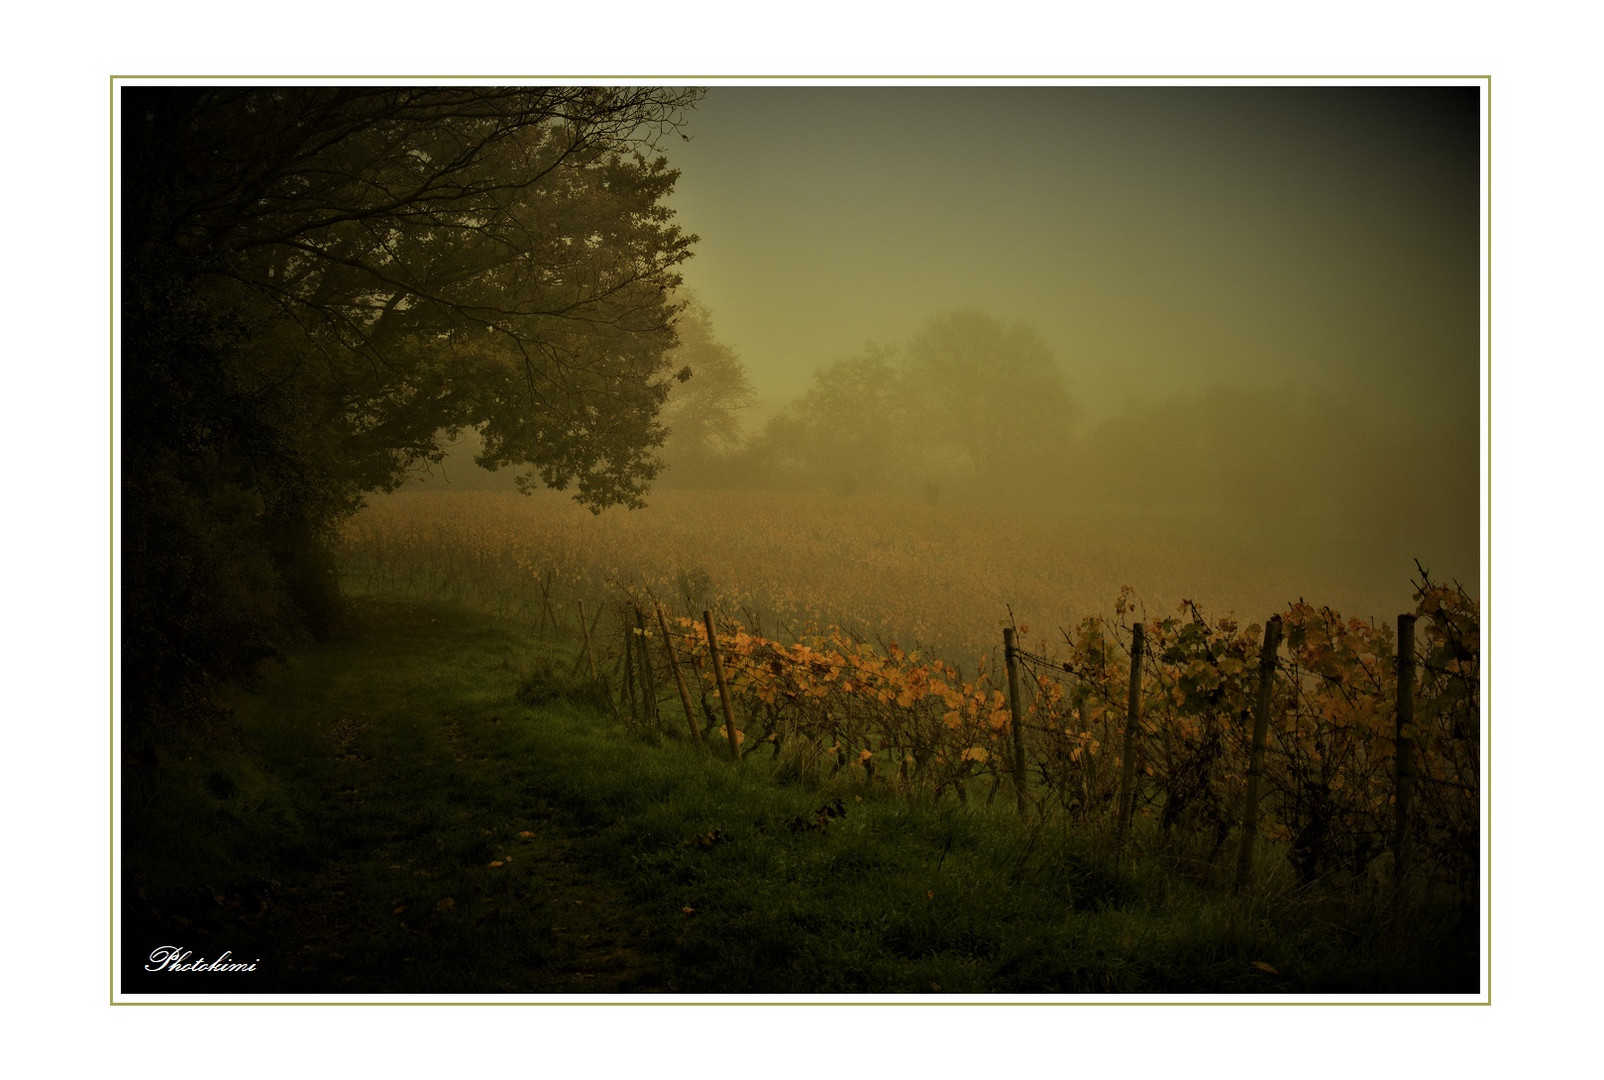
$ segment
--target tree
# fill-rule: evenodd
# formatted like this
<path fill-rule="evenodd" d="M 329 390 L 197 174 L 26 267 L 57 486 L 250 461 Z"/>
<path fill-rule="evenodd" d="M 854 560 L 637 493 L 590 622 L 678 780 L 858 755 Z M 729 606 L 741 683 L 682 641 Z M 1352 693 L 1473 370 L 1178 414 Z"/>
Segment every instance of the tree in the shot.
<path fill-rule="evenodd" d="M 740 358 L 732 348 L 715 340 L 710 310 L 695 297 L 686 296 L 675 327 L 679 343 L 670 355 L 670 364 L 680 369 L 662 412 L 662 420 L 669 433 L 663 449 L 671 470 L 665 477 L 682 483 L 712 480 L 732 462 L 744 444 L 739 413 L 754 406 L 757 399 Z"/>
<path fill-rule="evenodd" d="M 269 88 L 235 87 L 125 88 L 122 99 L 122 307 L 125 691 L 153 707 L 242 672 L 283 645 L 305 623 L 327 623 L 336 597 L 325 539 L 366 492 L 394 487 L 410 464 L 440 459 L 439 433 L 481 428 L 486 467 L 523 467 L 521 482 L 568 487 L 588 506 L 639 505 L 658 469 L 678 271 L 695 239 L 680 232 L 663 202 L 678 176 L 661 156 L 647 157 L 659 136 L 676 128 L 699 92 L 645 88 Z"/>
<path fill-rule="evenodd" d="M 1022 324 L 1006 325 L 994 317 L 977 311 L 958 311 L 930 319 L 913 337 L 906 351 L 905 372 L 912 418 L 920 436 L 935 452 L 955 456 L 987 487 L 1002 484 L 1008 475 L 1053 446 L 1074 420 L 1075 408 L 1050 349 L 1035 331 Z"/>
<path fill-rule="evenodd" d="M 864 488 L 879 488 L 895 483 L 906 461 L 904 436 L 905 392 L 893 349 L 870 345 L 864 355 L 842 360 L 816 372 L 808 392 L 768 424 L 756 452 L 770 472 L 820 483 L 839 494 L 850 494 Z"/>

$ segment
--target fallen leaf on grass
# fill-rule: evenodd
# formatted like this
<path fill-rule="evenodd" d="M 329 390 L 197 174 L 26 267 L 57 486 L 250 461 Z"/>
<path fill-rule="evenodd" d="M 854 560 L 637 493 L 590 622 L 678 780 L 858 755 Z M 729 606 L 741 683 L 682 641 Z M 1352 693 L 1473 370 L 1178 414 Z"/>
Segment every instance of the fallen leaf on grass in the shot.
<path fill-rule="evenodd" d="M 1277 975 L 1279 974 L 1278 970 L 1267 962 L 1257 960 L 1252 962 L 1252 966 L 1268 974 Z"/>
<path fill-rule="evenodd" d="M 536 838 L 536 833 L 528 830 L 518 832 L 518 837 L 526 839 L 531 839 Z"/>
<path fill-rule="evenodd" d="M 452 910 L 455 906 L 454 898 L 446 897 L 439 900 L 436 905 L 438 910 L 444 912 Z"/>
<path fill-rule="evenodd" d="M 401 905 L 393 908 L 392 914 L 398 915 L 403 913 L 408 909 L 408 905 Z"/>
<path fill-rule="evenodd" d="M 696 914 L 696 908 L 688 906 L 682 906 L 682 914 L 689 916 Z"/>
<path fill-rule="evenodd" d="M 488 868 L 496 868 L 501 867 L 505 864 L 503 860 L 496 860 L 487 864 Z"/>

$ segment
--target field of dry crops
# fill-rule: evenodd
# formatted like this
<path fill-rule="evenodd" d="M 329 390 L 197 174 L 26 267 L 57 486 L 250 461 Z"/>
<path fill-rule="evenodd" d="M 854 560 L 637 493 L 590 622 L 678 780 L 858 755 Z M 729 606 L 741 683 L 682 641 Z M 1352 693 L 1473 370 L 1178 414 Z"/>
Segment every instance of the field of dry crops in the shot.
<path fill-rule="evenodd" d="M 1267 836 L 1291 845 L 1300 873 L 1311 879 L 1325 868 L 1363 875 L 1387 846 L 1394 782 L 1392 736 L 1397 695 L 1392 624 L 1399 612 L 1416 612 L 1424 619 L 1414 722 L 1423 790 L 1415 816 L 1424 854 L 1442 880 L 1468 889 L 1477 863 L 1479 636 L 1476 602 L 1457 588 L 1434 584 L 1414 603 L 1407 589 L 1342 592 L 1339 583 L 1152 529 L 1047 521 L 915 504 L 777 493 L 662 493 L 649 510 L 593 515 L 556 494 L 409 492 L 379 500 L 348 524 L 343 563 L 350 589 L 474 604 L 577 635 L 576 602 L 588 601 L 587 625 L 601 628 L 598 657 L 638 718 L 635 676 L 651 652 L 618 644 L 657 636 L 638 609 L 675 608 L 674 652 L 694 669 L 710 738 L 802 749 L 804 760 L 891 770 L 891 782 L 937 794 L 1024 773 L 1019 798 L 1056 803 L 1067 814 L 1104 821 L 1118 774 L 1110 748 L 1139 737 L 1144 761 L 1138 814 L 1212 835 L 1212 862 L 1235 824 L 1248 762 L 1246 718 L 1260 684 L 1260 627 L 1274 614 L 1288 630 L 1271 705 L 1276 736 L 1266 758 Z M 997 675 L 1003 626 L 1016 625 L 1028 678 L 1021 731 L 1008 765 L 1010 721 Z M 1117 734 L 1128 707 L 1130 623 L 1145 624 L 1152 656 L 1139 682 L 1141 733 Z M 719 720 L 710 699 L 716 681 L 700 612 L 715 611 L 737 724 Z M 667 678 L 642 677 L 644 716 L 656 717 Z M 685 717 L 696 731 L 698 710 L 685 700 Z"/>
<path fill-rule="evenodd" d="M 1298 567 L 1295 552 L 1277 561 L 1194 539 L 1181 525 L 1121 520 L 1052 521 L 987 511 L 867 498 L 768 492 L 658 492 L 647 509 L 592 514 L 561 493 L 405 491 L 376 499 L 347 526 L 342 540 L 349 587 L 398 591 L 485 604 L 506 611 L 538 612 L 542 593 L 556 601 L 591 595 L 608 586 L 645 587 L 672 607 L 693 614 L 708 605 L 774 636 L 833 624 L 864 637 L 928 646 L 962 660 L 995 649 L 1009 616 L 1045 635 L 1111 609 L 1123 586 L 1130 586 L 1152 617 L 1171 615 L 1185 598 L 1209 613 L 1259 621 L 1300 598 L 1349 614 L 1386 620 L 1412 607 L 1409 566 L 1399 566 L 1394 581 L 1367 581 Z"/>

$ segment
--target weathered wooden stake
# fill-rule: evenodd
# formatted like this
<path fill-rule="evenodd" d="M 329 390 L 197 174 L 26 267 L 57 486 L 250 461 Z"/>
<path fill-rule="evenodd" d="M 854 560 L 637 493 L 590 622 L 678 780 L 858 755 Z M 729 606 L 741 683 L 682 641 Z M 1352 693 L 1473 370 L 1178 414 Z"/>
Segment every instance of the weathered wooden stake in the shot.
<path fill-rule="evenodd" d="M 655 727 L 661 727 L 654 676 L 647 646 L 647 634 L 643 615 L 638 605 L 634 609 L 637 630 L 639 637 L 638 652 L 643 694 L 645 699 L 645 720 Z"/>
<path fill-rule="evenodd" d="M 626 620 L 620 620 L 624 622 L 623 629 L 624 647 L 622 681 L 625 686 L 629 708 L 630 723 L 637 722 L 639 718 L 635 698 L 634 671 L 633 663 L 634 651 L 632 640 L 634 636 Z"/>
<path fill-rule="evenodd" d="M 1394 899 L 1402 899 L 1405 880 L 1410 868 L 1410 841 L 1408 823 L 1413 794 L 1414 778 L 1413 756 L 1414 730 L 1413 690 L 1414 684 L 1414 615 L 1402 614 L 1398 617 L 1395 788 L 1395 818 L 1393 832 L 1394 872 Z"/>
<path fill-rule="evenodd" d="M 588 664 L 592 684 L 599 682 L 599 678 L 593 654 L 591 637 L 589 628 L 585 615 L 584 602 L 580 599 L 578 606 L 581 619 L 581 626 L 584 633 L 585 654 Z"/>
<path fill-rule="evenodd" d="M 1026 761 L 1023 735 L 1022 712 L 1018 685 L 1015 634 L 1014 627 L 1004 627 L 1004 652 L 1008 686 L 1013 760 L 1012 778 L 1016 799 L 1017 812 L 1021 818 L 1028 815 L 1028 806 L 1026 790 Z"/>
<path fill-rule="evenodd" d="M 739 764 L 742 760 L 726 679 L 717 643 L 716 633 L 710 611 L 704 609 L 704 620 L 716 682 L 722 707 L 726 722 L 725 727 L 733 759 Z"/>
<path fill-rule="evenodd" d="M 538 635 L 543 641 L 548 617 L 555 628 L 556 619 L 550 604 L 550 591 L 552 583 L 552 571 L 548 568 L 539 582 L 539 587 L 542 599 L 542 608 Z"/>
<path fill-rule="evenodd" d="M 696 721 L 687 687 L 672 646 L 669 630 L 661 605 L 657 603 L 655 610 L 659 627 L 663 637 L 663 644 L 668 660 L 669 667 L 673 674 L 694 743 L 700 748 L 705 747 L 700 726 Z"/>
<path fill-rule="evenodd" d="M 1116 834 L 1118 842 L 1122 847 L 1134 809 L 1134 799 L 1136 748 L 1140 717 L 1140 683 L 1144 636 L 1143 624 L 1137 623 L 1132 626 L 1132 637 L 1127 717 L 1122 752 L 1122 768 L 1117 810 Z"/>
<path fill-rule="evenodd" d="M 1240 891 L 1248 885 L 1251 877 L 1257 826 L 1257 818 L 1265 745 L 1267 739 L 1277 653 L 1281 631 L 1281 617 L 1277 615 L 1270 618 L 1265 627 L 1259 674 L 1259 683 L 1243 811 L 1242 834 L 1235 888 Z"/>

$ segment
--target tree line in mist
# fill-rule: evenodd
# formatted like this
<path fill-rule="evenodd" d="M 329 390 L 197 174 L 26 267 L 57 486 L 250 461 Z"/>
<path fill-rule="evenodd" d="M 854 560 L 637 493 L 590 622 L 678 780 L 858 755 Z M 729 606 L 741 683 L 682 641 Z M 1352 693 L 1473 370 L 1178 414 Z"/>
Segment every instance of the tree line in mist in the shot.
<path fill-rule="evenodd" d="M 827 361 L 806 393 L 754 429 L 742 421 L 756 403 L 742 360 L 715 336 L 711 313 L 683 293 L 680 269 L 698 240 L 678 227 L 669 201 L 679 174 L 659 151 L 702 97 L 694 88 L 189 86 L 126 88 L 120 97 L 122 675 L 125 717 L 132 744 L 218 716 L 218 691 L 337 623 L 341 604 L 335 537 L 367 498 L 444 465 L 452 483 L 484 482 L 470 460 L 518 483 L 568 491 L 587 508 L 640 507 L 660 487 L 767 487 L 892 494 L 947 505 L 991 504 L 1074 514 L 1098 507 L 1207 507 L 1216 517 L 1294 520 L 1314 509 L 1377 530 L 1390 512 L 1441 523 L 1475 504 L 1453 485 L 1476 469 L 1454 441 L 1387 429 L 1308 393 L 1237 388 L 1140 407 L 1109 420 L 1088 421 L 1076 401 L 1072 357 L 1055 356 L 1034 330 L 975 311 L 936 313 L 902 342 Z"/>
<path fill-rule="evenodd" d="M 1400 424 L 1345 398 L 1285 383 L 1257 386 L 1217 385 L 1192 393 L 1151 392 L 1145 400 L 1095 414 L 1074 392 L 1073 372 L 1032 328 L 971 309 L 934 314 L 898 345 L 873 345 L 819 367 L 806 391 L 755 425 L 746 420 L 761 404 L 738 354 L 718 339 L 707 307 L 690 297 L 675 326 L 680 340 L 671 358 L 689 377 L 672 385 L 661 416 L 667 429 L 659 488 L 808 490 L 848 496 L 878 494 L 942 505 L 1190 521 L 1233 536 L 1260 530 L 1274 541 L 1359 545 L 1400 537 L 1459 548 L 1476 543 L 1476 445 L 1436 420 Z M 453 485 L 475 484 L 461 454 L 448 475 Z"/>

